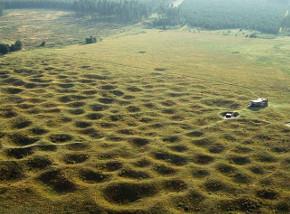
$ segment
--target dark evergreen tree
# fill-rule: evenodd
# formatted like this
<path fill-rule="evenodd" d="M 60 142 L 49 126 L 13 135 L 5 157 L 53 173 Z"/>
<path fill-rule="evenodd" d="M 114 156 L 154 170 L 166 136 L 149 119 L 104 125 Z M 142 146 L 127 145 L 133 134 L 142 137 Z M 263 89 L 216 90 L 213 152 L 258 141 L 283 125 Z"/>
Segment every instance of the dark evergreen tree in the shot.
<path fill-rule="evenodd" d="M 46 41 L 44 41 L 38 46 L 41 47 L 45 47 L 46 45 Z"/>
<path fill-rule="evenodd" d="M 0 43 L 0 55 L 4 55 L 8 53 L 9 51 L 9 45 Z"/>
<path fill-rule="evenodd" d="M 22 49 L 22 42 L 19 40 L 16 41 L 16 42 L 9 47 L 9 51 L 11 52 L 18 51 Z"/>
<path fill-rule="evenodd" d="M 149 14 L 148 11 L 148 5 L 143 4 L 138 1 L 131 0 L 129 1 L 123 0 L 119 1 L 105 0 L 76 0 L 73 4 L 73 9 L 78 15 L 85 16 L 90 16 L 94 18 L 101 17 L 104 19 L 127 23 L 127 22 L 131 22 L 138 21 L 145 17 Z"/>
<path fill-rule="evenodd" d="M 86 37 L 85 43 L 88 44 L 92 44 L 97 42 L 97 41 L 96 37 L 91 36 L 87 38 Z"/>

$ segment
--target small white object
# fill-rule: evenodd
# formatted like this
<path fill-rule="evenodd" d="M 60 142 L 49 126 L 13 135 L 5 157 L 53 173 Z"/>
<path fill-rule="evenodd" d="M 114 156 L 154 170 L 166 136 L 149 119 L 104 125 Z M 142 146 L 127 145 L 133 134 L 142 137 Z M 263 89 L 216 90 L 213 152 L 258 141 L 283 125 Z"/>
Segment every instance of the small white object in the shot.
<path fill-rule="evenodd" d="M 233 113 L 228 113 L 224 116 L 227 118 L 231 118 L 233 115 Z"/>
<path fill-rule="evenodd" d="M 239 117 L 240 116 L 238 112 L 224 112 L 220 114 L 223 118 L 223 119 L 227 120 L 231 119 L 235 119 Z"/>

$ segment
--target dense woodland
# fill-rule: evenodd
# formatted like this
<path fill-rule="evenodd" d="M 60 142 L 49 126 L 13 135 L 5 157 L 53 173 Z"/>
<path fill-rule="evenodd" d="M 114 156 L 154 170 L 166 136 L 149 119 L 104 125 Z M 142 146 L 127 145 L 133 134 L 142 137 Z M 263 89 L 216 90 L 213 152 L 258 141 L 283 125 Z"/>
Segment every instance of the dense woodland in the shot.
<path fill-rule="evenodd" d="M 163 4 L 159 10 L 159 17 L 153 22 L 153 26 L 158 27 L 163 27 L 174 24 L 187 25 L 192 27 L 196 27 L 214 30 L 223 29 L 245 29 L 254 30 L 266 33 L 277 34 L 279 31 L 280 27 L 290 27 L 290 21 L 289 17 L 285 17 L 285 14 L 289 7 L 290 1 L 286 0 L 185 0 L 179 8 L 170 8 Z"/>
<path fill-rule="evenodd" d="M 124 0 L 114 1 L 116 0 L 58 0 L 60 1 L 54 0 L 4 0 L 5 8 L 10 9 L 20 9 L 24 8 L 29 9 L 38 8 L 45 9 L 68 10 L 76 12 L 77 15 L 82 16 L 89 16 L 94 19 L 102 18 L 102 20 L 112 21 L 127 22 L 131 22 L 140 21 L 143 17 L 147 17 L 149 13 L 150 9 L 148 2 L 145 4 L 146 1 Z"/>
<path fill-rule="evenodd" d="M 137 1 L 117 1 L 103 0 L 99 1 L 91 0 L 80 0 L 74 1 L 72 7 L 75 12 L 80 15 L 89 15 L 96 18 L 101 17 L 105 17 L 111 20 L 117 20 L 123 22 L 127 22 L 139 20 L 149 15 L 149 9 L 143 4 Z"/>
<path fill-rule="evenodd" d="M 290 19 L 289 10 L 287 10 L 283 19 L 282 24 L 280 30 L 280 32 L 289 32 L 290 30 Z"/>
<path fill-rule="evenodd" d="M 3 14 L 3 5 L 4 4 L 0 3 L 0 16 L 4 15 Z"/>
<path fill-rule="evenodd" d="M 183 21 L 184 22 L 192 26 L 200 27 L 210 29 L 216 29 L 239 28 L 255 30 L 267 33 L 277 33 L 283 21 L 286 11 L 289 6 L 289 0 L 216 0 L 185 0 L 180 8 Z"/>
<path fill-rule="evenodd" d="M 73 11 L 79 16 L 86 16 L 92 19 L 128 23 L 136 22 L 152 17 L 153 13 L 155 18 L 151 19 L 150 26 L 163 28 L 167 26 L 178 25 L 184 25 L 186 24 L 190 26 L 216 30 L 217 29 L 228 29 L 237 28 L 254 30 L 266 33 L 278 34 L 280 27 L 289 28 L 290 24 L 289 17 L 286 17 L 285 14 L 289 6 L 289 0 L 198 0 L 185 0 L 179 8 L 169 8 L 171 0 L 3 0 L 4 5 L 6 9 L 27 8 L 39 8 L 65 10 Z"/>

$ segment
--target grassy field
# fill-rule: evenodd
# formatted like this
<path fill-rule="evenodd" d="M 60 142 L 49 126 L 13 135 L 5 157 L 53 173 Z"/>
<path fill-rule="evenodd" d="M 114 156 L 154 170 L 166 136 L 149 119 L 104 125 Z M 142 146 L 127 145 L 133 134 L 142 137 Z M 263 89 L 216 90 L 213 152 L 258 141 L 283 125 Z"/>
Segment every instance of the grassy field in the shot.
<path fill-rule="evenodd" d="M 290 119 L 289 38 L 257 39 L 221 35 L 214 32 L 198 32 L 145 30 L 136 29 L 108 37 L 103 42 L 92 45 L 76 45 L 59 48 L 46 48 L 22 51 L 0 58 L 0 213 L 177 213 L 288 213 L 290 209 L 290 165 L 289 150 L 290 128 L 286 126 Z M 247 110 L 248 101 L 258 97 L 268 97 L 270 102 L 269 107 L 258 111 Z M 239 111 L 240 117 L 235 120 L 223 120 L 219 114 L 226 111 Z"/>
<path fill-rule="evenodd" d="M 63 46 L 72 44 L 83 43 L 86 37 L 95 36 L 102 38 L 122 31 L 123 26 L 105 23 L 94 23 L 93 21 L 89 21 L 85 18 L 80 18 L 68 12 L 44 10 L 6 10 L 4 16 L 0 18 L 0 37 L 1 41 L 11 43 L 18 39 L 23 41 L 25 48 L 36 48 L 44 41 L 46 41 L 48 47 L 59 46 Z M 30 16 L 27 16 L 28 12 Z"/>

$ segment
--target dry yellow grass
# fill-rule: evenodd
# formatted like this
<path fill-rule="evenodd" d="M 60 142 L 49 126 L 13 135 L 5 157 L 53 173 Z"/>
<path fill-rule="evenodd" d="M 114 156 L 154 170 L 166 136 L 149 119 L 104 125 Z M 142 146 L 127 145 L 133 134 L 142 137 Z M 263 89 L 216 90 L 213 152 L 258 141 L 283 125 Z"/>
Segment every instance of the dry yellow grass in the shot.
<path fill-rule="evenodd" d="M 290 129 L 285 125 L 290 119 L 289 75 L 286 68 L 290 66 L 286 59 L 290 50 L 289 39 L 279 38 L 273 40 L 251 39 L 219 35 L 211 32 L 194 33 L 178 31 L 136 30 L 108 38 L 99 44 L 83 46 L 76 45 L 60 49 L 44 49 L 20 52 L 0 58 L 0 143 L 1 147 L 0 166 L 0 212 L 5 213 L 160 213 L 205 213 L 248 212 L 259 213 L 288 212 L 290 208 L 290 168 L 289 149 Z M 251 111 L 246 108 L 249 100 L 262 96 L 270 99 L 270 107 L 258 111 Z M 222 111 L 239 111 L 241 115 L 237 120 L 225 121 L 219 115 Z"/>

